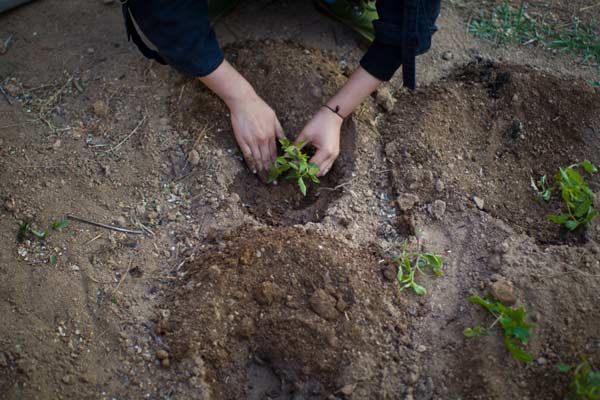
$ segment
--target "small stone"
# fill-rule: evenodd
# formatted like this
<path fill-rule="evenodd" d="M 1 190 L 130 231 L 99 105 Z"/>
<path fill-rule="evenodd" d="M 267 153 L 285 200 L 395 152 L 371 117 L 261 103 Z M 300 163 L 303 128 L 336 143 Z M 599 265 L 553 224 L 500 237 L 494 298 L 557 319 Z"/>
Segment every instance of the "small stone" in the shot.
<path fill-rule="evenodd" d="M 543 365 L 547 364 L 547 359 L 544 357 L 540 357 L 536 360 L 539 365 Z"/>
<path fill-rule="evenodd" d="M 339 393 L 345 396 L 351 396 L 353 393 L 357 385 L 356 383 L 352 384 L 348 384 L 339 389 L 338 392 Z"/>
<path fill-rule="evenodd" d="M 445 51 L 442 55 L 442 59 L 448 61 L 453 59 L 453 53 L 450 51 Z"/>
<path fill-rule="evenodd" d="M 54 150 L 58 150 L 60 147 L 62 143 L 60 139 L 57 139 L 53 142 L 52 147 Z"/>
<path fill-rule="evenodd" d="M 87 48 L 87 50 L 86 50 L 88 54 L 93 54 L 95 51 L 95 49 L 90 47 L 91 48 Z"/>
<path fill-rule="evenodd" d="M 412 209 L 419 201 L 418 195 L 407 193 L 399 196 L 397 200 L 398 205 L 401 211 L 408 211 Z"/>
<path fill-rule="evenodd" d="M 338 313 L 336 309 L 336 300 L 330 295 L 322 289 L 317 289 L 311 296 L 309 300 L 309 304 L 312 310 L 318 315 L 327 320 L 334 320 L 338 317 Z"/>
<path fill-rule="evenodd" d="M 383 268 L 382 273 L 384 277 L 387 281 L 393 282 L 396 280 L 397 276 L 397 266 L 393 264 L 388 264 Z"/>
<path fill-rule="evenodd" d="M 259 286 L 255 292 L 255 299 L 260 305 L 268 306 L 281 297 L 282 290 L 278 285 L 274 283 L 269 281 L 265 281 Z"/>
<path fill-rule="evenodd" d="M 97 100 L 93 105 L 93 111 L 96 116 L 100 117 L 104 117 L 108 115 L 109 111 L 109 109 L 107 105 L 101 100 Z"/>
<path fill-rule="evenodd" d="M 446 204 L 444 201 L 440 200 L 435 200 L 432 205 L 431 210 L 431 212 L 434 217 L 435 218 L 439 220 L 444 216 L 446 209 Z"/>
<path fill-rule="evenodd" d="M 8 360 L 5 354 L 0 352 L 0 367 L 5 368 L 9 367 L 8 366 Z"/>
<path fill-rule="evenodd" d="M 86 383 L 93 384 L 91 385 L 96 385 L 97 383 L 97 376 L 95 373 L 91 372 L 86 372 L 81 376 L 81 380 Z"/>
<path fill-rule="evenodd" d="M 64 384 L 70 385 L 72 384 L 74 380 L 72 376 L 73 375 L 66 374 L 68 375 L 63 376 L 62 379 L 61 379 Z"/>
<path fill-rule="evenodd" d="M 161 363 L 164 368 L 169 368 L 170 366 L 170 359 L 168 358 L 166 358 L 161 360 Z"/>
<path fill-rule="evenodd" d="M 200 161 L 200 157 L 198 151 L 194 149 L 192 149 L 188 154 L 188 160 L 190 164 L 194 166 L 198 165 Z"/>
<path fill-rule="evenodd" d="M 72 265 L 71 267 L 71 271 L 78 272 L 76 271 L 80 271 L 80 267 L 76 265 Z"/>
<path fill-rule="evenodd" d="M 423 353 L 427 351 L 427 347 L 424 345 L 418 345 L 416 349 L 418 353 Z"/>
<path fill-rule="evenodd" d="M 512 283 L 504 279 L 500 279 L 490 285 L 490 295 L 495 299 L 501 302 L 506 305 L 514 305 L 517 300 L 515 292 Z"/>
<path fill-rule="evenodd" d="M 376 91 L 376 97 L 375 99 L 377 104 L 381 106 L 386 112 L 391 112 L 393 109 L 395 104 L 395 100 L 392 95 L 388 87 L 383 87 Z"/>
<path fill-rule="evenodd" d="M 435 183 L 435 190 L 439 193 L 443 192 L 445 190 L 445 186 L 444 182 L 440 179 L 437 179 Z"/>
<path fill-rule="evenodd" d="M 169 356 L 168 352 L 163 349 L 160 349 L 156 351 L 156 357 L 160 360 L 168 359 L 169 357 Z"/>
<path fill-rule="evenodd" d="M 474 195 L 473 200 L 478 208 L 481 210 L 485 209 L 484 208 L 484 200 Z"/>
<path fill-rule="evenodd" d="M 341 312 L 344 312 L 347 308 L 348 306 L 346 302 L 340 297 L 337 301 L 336 305 L 336 309 Z"/>
<path fill-rule="evenodd" d="M 410 372 L 408 376 L 407 383 L 411 385 L 414 385 L 418 382 L 419 378 L 419 374 L 415 372 Z"/>

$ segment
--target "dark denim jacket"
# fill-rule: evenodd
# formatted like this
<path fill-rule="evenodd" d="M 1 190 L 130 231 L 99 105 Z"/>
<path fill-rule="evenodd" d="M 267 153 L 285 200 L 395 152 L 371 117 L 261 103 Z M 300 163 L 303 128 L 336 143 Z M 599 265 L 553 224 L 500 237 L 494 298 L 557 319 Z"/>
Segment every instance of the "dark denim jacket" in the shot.
<path fill-rule="evenodd" d="M 208 9 L 206 0 L 128 0 L 123 7 L 128 33 L 146 56 L 168 64 L 184 73 L 195 76 L 205 76 L 214 71 L 221 63 L 224 57 L 207 15 Z M 379 19 L 374 22 L 375 32 L 375 39 L 361 61 L 361 66 L 376 78 L 385 81 L 390 80 L 399 67 L 404 64 L 403 74 L 407 86 L 414 88 L 414 57 L 427 51 L 431 45 L 431 36 L 436 31 L 435 22 L 440 10 L 440 0 L 376 0 Z M 157 53 L 145 48 L 130 18 L 130 13 L 148 39 L 157 47 Z M 408 75 L 412 75 L 412 82 L 407 82 Z"/>

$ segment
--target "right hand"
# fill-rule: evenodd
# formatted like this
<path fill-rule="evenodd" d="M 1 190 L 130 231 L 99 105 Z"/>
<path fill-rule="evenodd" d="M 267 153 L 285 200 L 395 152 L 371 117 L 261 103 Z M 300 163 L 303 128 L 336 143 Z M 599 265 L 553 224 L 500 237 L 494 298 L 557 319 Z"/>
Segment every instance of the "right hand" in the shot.
<path fill-rule="evenodd" d="M 236 140 L 250 169 L 261 176 L 266 176 L 277 155 L 276 138 L 284 138 L 283 130 L 277 118 L 275 113 L 257 94 L 253 93 L 229 104 L 231 115 L 231 120 Z"/>

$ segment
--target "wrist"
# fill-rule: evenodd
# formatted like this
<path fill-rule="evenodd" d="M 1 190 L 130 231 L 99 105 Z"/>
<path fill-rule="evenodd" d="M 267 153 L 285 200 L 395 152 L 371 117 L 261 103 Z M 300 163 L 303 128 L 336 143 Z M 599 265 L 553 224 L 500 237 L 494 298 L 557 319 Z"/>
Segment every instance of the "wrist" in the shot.
<path fill-rule="evenodd" d="M 239 82 L 239 85 L 235 85 L 235 90 L 233 90 L 229 93 L 224 94 L 221 98 L 226 104 L 231 111 L 238 108 L 249 101 L 257 100 L 258 96 L 252 86 L 243 78 L 241 78 L 241 82 Z"/>

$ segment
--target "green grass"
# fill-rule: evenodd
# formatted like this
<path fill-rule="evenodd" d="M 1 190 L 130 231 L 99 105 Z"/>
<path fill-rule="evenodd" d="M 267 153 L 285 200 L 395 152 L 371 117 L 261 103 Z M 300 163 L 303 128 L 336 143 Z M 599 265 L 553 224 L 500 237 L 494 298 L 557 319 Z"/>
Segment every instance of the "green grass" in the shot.
<path fill-rule="evenodd" d="M 550 23 L 538 17 L 530 16 L 526 11 L 528 6 L 522 1 L 518 7 L 513 6 L 508 0 L 504 2 L 490 10 L 483 10 L 478 17 L 470 21 L 468 25 L 468 31 L 477 37 L 493 41 L 499 44 L 509 44 L 536 45 L 548 49 L 571 54 L 575 56 L 581 64 L 596 67 L 600 74 L 600 26 L 593 22 L 585 23 L 575 17 L 568 24 Z"/>

